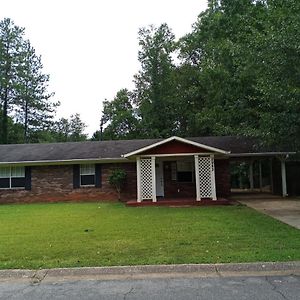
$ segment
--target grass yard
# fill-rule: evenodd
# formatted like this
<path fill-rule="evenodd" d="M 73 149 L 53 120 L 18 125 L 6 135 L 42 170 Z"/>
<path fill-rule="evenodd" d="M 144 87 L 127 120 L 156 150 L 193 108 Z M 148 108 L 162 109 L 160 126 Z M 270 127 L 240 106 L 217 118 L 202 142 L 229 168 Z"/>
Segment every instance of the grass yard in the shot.
<path fill-rule="evenodd" d="M 234 262 L 275 261 L 283 261 L 300 260 L 300 231 L 244 206 L 212 207 L 173 208 L 163 207 L 151 207 L 129 208 L 120 203 L 60 203 L 58 204 L 40 204 L 6 205 L 0 206 L 0 268 L 38 268 L 125 265 L 146 264 L 199 263 Z"/>

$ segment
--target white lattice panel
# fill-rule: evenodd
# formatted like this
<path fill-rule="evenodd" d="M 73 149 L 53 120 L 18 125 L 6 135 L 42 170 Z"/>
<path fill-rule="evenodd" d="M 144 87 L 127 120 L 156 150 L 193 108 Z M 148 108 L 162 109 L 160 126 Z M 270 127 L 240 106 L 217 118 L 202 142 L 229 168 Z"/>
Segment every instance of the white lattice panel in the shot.
<path fill-rule="evenodd" d="M 200 194 L 200 198 L 212 198 L 213 194 L 212 193 L 212 181 L 213 161 L 214 160 L 209 157 L 199 157 L 199 162 L 198 160 L 199 168 L 199 176 Z"/>
<path fill-rule="evenodd" d="M 141 160 L 141 197 L 143 200 L 146 199 L 152 199 L 153 195 L 153 186 L 152 167 L 152 163 L 151 158 L 144 158 L 142 159 Z"/>

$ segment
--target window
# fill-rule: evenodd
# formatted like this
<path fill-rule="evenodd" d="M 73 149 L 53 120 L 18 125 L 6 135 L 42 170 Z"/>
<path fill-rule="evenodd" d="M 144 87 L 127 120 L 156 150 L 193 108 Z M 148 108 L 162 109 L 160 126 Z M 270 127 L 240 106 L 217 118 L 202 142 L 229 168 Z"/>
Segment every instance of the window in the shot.
<path fill-rule="evenodd" d="M 193 182 L 194 172 L 194 166 L 192 162 L 184 161 L 178 161 L 177 164 L 177 181 L 180 182 Z"/>
<path fill-rule="evenodd" d="M 23 167 L 13 166 L 15 167 L 0 167 L 0 188 L 5 189 L 20 188 L 24 188 L 25 186 L 25 168 Z"/>
<path fill-rule="evenodd" d="M 81 165 L 80 166 L 80 186 L 84 186 L 95 185 L 95 165 L 93 164 L 83 164 Z"/>

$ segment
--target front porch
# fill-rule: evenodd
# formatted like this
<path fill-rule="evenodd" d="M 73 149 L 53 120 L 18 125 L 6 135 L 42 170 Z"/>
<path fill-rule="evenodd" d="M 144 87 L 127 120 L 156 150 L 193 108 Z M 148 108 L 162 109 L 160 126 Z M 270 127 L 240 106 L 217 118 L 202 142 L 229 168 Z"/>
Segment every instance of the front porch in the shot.
<path fill-rule="evenodd" d="M 172 137 L 138 149 L 122 156 L 136 163 L 136 189 L 137 199 L 127 203 L 134 206 L 164 205 L 199 205 L 224 204 L 224 199 L 229 199 L 231 193 L 236 189 L 243 192 L 253 191 L 275 193 L 278 186 L 282 187 L 282 197 L 287 196 L 286 172 L 285 164 L 288 154 L 284 152 L 252 152 L 247 149 L 243 152 L 234 152 L 228 151 L 229 147 L 221 149 L 197 142 L 177 137 Z M 276 182 L 279 173 L 281 182 Z M 279 161 L 279 171 L 277 165 L 272 164 Z"/>
<path fill-rule="evenodd" d="M 230 205 L 234 203 L 236 201 L 228 200 L 223 198 L 219 198 L 216 200 L 209 199 L 207 198 L 200 201 L 196 201 L 195 199 L 191 198 L 157 198 L 159 199 L 155 202 L 154 202 L 150 200 L 146 200 L 141 202 L 137 202 L 136 200 L 131 200 L 126 202 L 126 206 L 133 207 L 155 206 L 159 206 L 180 207 L 201 206 L 211 206 L 226 205 Z"/>
<path fill-rule="evenodd" d="M 141 203 L 146 203 L 143 205 L 151 205 L 148 203 L 160 203 L 157 205 L 170 205 L 170 201 L 175 204 L 184 204 L 193 205 L 198 202 L 205 204 L 212 202 L 222 203 L 217 199 L 217 187 L 220 191 L 218 197 L 226 198 L 227 194 L 223 194 L 220 185 L 226 185 L 228 179 L 216 178 L 215 170 L 216 166 L 215 161 L 228 161 L 227 156 L 228 152 L 223 150 L 212 147 L 177 137 L 172 137 L 124 155 L 124 157 L 136 161 L 137 187 L 137 195 L 136 204 L 130 201 L 129 204 L 137 206 Z M 221 176 L 227 176 L 228 172 L 227 167 L 227 163 L 223 165 L 218 165 L 218 169 L 227 169 Z M 220 183 L 216 187 L 216 181 Z"/>
<path fill-rule="evenodd" d="M 214 156 L 213 154 L 199 156 L 198 154 L 192 155 L 186 155 L 178 156 L 178 154 L 165 156 L 155 155 L 142 157 L 138 156 L 136 159 L 137 169 L 137 203 L 148 202 L 153 203 L 167 201 L 168 204 L 170 200 L 182 202 L 182 200 L 195 202 L 199 202 L 205 199 L 209 199 L 213 201 L 217 201 L 215 177 Z"/>

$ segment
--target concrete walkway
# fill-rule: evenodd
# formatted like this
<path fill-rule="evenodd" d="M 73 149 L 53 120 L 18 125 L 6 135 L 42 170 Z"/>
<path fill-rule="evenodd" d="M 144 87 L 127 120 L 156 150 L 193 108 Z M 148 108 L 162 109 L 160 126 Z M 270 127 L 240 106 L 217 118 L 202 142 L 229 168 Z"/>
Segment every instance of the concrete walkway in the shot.
<path fill-rule="evenodd" d="M 300 199 L 283 198 L 271 199 L 266 198 L 254 199 L 247 199 L 235 199 L 239 202 L 270 216 L 296 228 L 300 229 Z"/>

